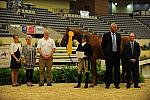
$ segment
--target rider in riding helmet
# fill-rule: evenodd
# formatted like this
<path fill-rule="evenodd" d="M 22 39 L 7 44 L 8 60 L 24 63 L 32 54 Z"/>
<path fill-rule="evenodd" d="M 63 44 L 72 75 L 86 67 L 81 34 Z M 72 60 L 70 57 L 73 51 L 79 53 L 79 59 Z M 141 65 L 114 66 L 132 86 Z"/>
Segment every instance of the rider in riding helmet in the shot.
<path fill-rule="evenodd" d="M 87 37 L 84 33 L 81 37 L 82 41 L 81 42 L 78 46 L 77 50 L 76 50 L 78 54 L 77 53 L 78 57 L 78 84 L 73 88 L 80 88 L 81 87 L 81 83 L 82 69 L 84 69 L 85 77 L 85 84 L 84 88 L 88 88 L 89 76 L 88 68 L 90 59 L 91 59 L 92 53 L 92 49 L 91 45 L 86 42 L 87 41 Z"/>

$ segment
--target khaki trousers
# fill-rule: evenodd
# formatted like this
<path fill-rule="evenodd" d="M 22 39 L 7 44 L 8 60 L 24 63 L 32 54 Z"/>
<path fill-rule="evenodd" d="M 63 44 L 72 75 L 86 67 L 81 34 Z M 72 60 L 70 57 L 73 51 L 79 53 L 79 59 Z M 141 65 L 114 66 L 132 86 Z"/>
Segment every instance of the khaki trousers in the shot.
<path fill-rule="evenodd" d="M 81 58 L 79 59 L 78 60 L 78 74 L 82 74 L 82 70 L 84 67 L 84 73 L 87 73 L 88 71 L 88 60 L 86 59 Z"/>
<path fill-rule="evenodd" d="M 44 75 L 45 67 L 46 65 L 47 79 L 47 83 L 51 82 L 52 77 L 51 72 L 52 64 L 53 58 L 51 58 L 47 60 L 45 59 L 41 56 L 39 58 L 39 62 L 40 76 L 40 82 L 44 83 Z"/>

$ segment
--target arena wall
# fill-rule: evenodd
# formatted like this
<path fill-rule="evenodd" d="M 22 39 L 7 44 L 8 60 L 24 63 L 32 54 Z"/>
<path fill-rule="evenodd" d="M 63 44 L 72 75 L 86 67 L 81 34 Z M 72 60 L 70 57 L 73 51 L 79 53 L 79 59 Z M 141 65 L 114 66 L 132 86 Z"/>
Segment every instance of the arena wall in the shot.
<path fill-rule="evenodd" d="M 69 2 L 65 0 L 23 0 L 23 3 L 33 3 L 31 4 L 36 5 L 37 8 L 46 8 L 50 11 L 54 11 L 53 8 L 58 8 L 69 9 Z"/>
<path fill-rule="evenodd" d="M 0 1 L 0 8 L 6 8 L 7 6 L 6 7 L 6 2 L 4 1 Z"/>

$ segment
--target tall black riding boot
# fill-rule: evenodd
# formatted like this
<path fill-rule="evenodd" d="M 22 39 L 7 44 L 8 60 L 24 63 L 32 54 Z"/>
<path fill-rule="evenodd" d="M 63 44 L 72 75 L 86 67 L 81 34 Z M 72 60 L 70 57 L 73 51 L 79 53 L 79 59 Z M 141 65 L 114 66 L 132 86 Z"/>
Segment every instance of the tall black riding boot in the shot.
<path fill-rule="evenodd" d="M 79 74 L 78 75 L 78 84 L 73 88 L 80 88 L 81 86 L 81 76 L 83 75 Z"/>
<path fill-rule="evenodd" d="M 89 77 L 89 73 L 87 71 L 85 74 L 86 79 L 85 80 L 85 84 L 84 88 L 88 88 Z"/>

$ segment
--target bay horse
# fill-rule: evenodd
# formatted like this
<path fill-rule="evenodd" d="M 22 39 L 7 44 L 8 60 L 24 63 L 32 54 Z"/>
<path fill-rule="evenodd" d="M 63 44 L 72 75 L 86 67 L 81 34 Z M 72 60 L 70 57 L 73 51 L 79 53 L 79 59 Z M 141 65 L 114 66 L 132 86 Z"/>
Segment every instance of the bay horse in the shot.
<path fill-rule="evenodd" d="M 67 46 L 69 35 L 68 37 L 68 32 L 71 31 L 74 33 L 74 37 L 73 35 L 72 40 L 77 40 L 80 44 L 81 42 L 81 35 L 84 34 L 86 35 L 87 39 L 87 43 L 91 45 L 93 52 L 93 54 L 91 58 L 91 65 L 92 79 L 92 83 L 91 87 L 94 87 L 94 85 L 97 85 L 97 75 L 96 60 L 99 59 L 103 59 L 104 61 L 104 53 L 103 53 L 101 44 L 102 40 L 102 35 L 98 36 L 99 35 L 90 34 L 87 32 L 81 31 L 80 29 L 68 27 L 66 30 L 66 34 L 65 32 L 64 35 L 61 41 L 61 45 L 62 47 Z M 121 39 L 122 43 L 121 44 L 121 52 L 122 50 L 122 49 L 124 46 L 129 40 L 128 36 L 122 36 Z M 122 60 L 122 66 L 125 66 L 124 60 Z M 126 72 L 122 72 L 123 74 Z M 121 54 L 122 56 L 122 51 Z"/>

